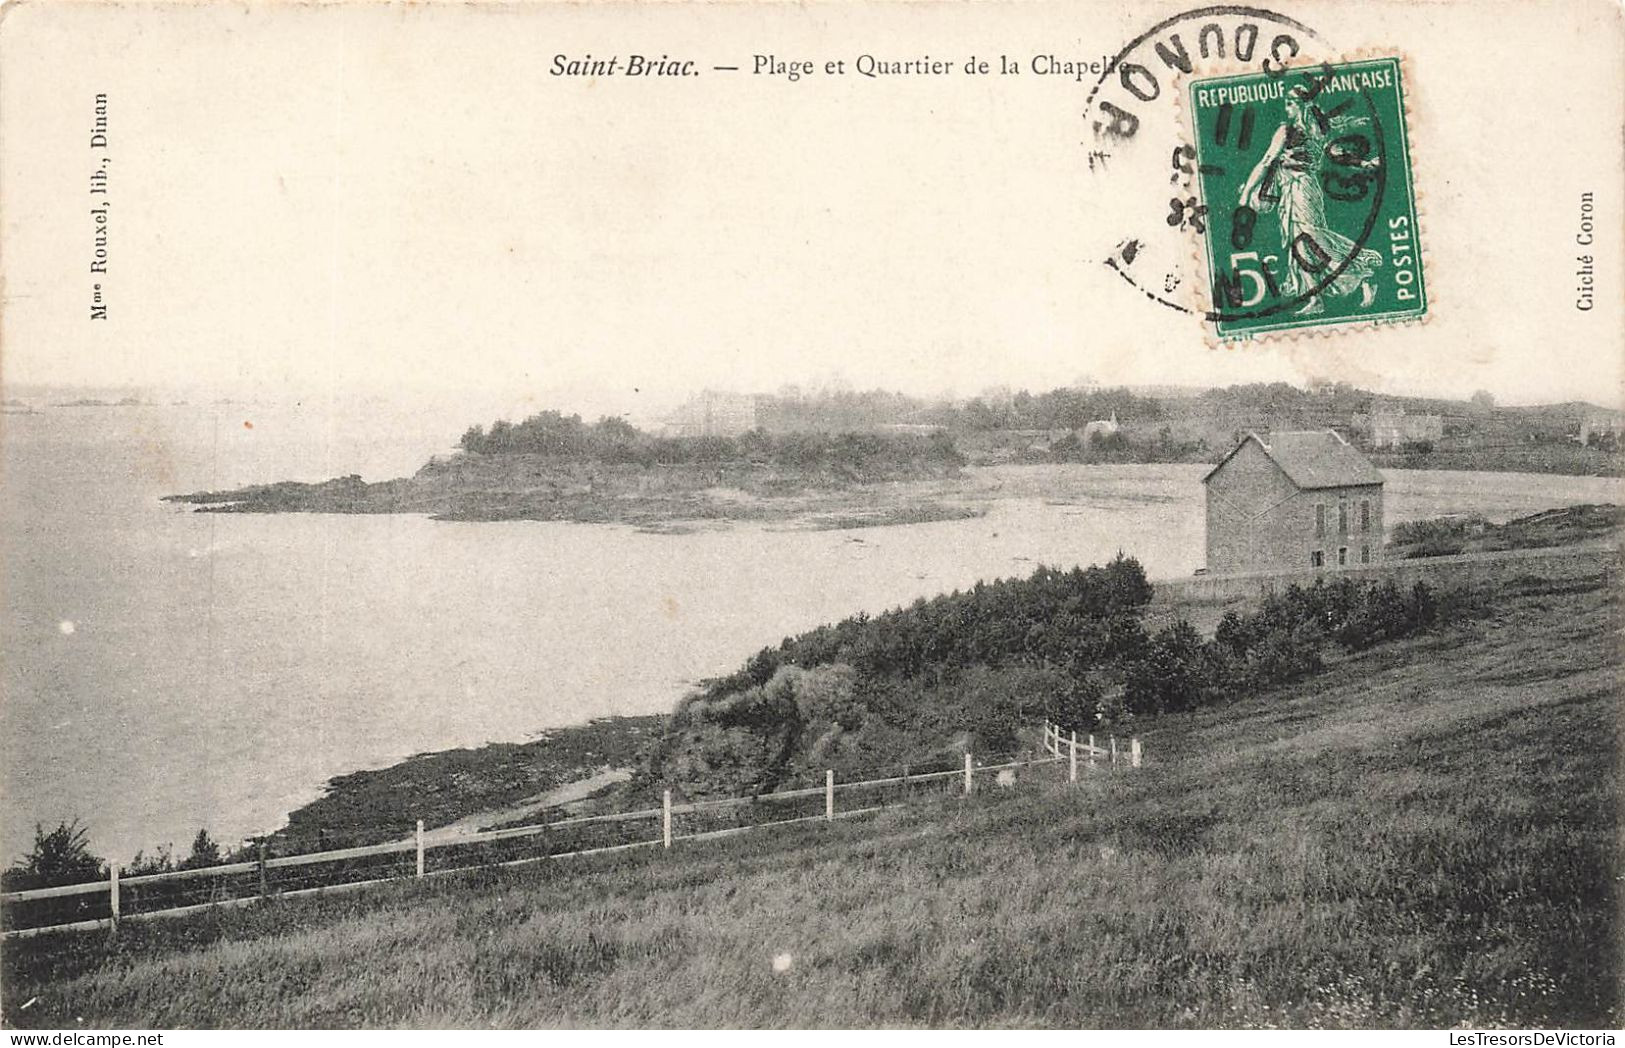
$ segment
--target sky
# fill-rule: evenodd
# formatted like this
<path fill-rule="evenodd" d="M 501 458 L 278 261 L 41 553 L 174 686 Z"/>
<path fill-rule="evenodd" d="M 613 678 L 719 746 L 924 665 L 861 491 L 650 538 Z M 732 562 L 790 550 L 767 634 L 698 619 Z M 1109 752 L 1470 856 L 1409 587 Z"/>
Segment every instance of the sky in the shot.
<path fill-rule="evenodd" d="M 966 395 L 994 385 L 1043 389 L 1089 377 L 1107 384 L 1189 384 L 1340 379 L 1378 390 L 1464 397 L 1482 387 L 1504 402 L 1620 399 L 1625 300 L 1619 289 L 1620 141 L 1620 91 L 1576 93 L 1560 84 L 1618 81 L 1617 50 L 1605 34 L 1543 31 L 1542 4 L 1508 5 L 1491 20 L 1415 3 L 1387 11 L 1384 32 L 1406 41 L 1432 317 L 1423 326 L 1214 349 L 1192 317 L 1146 300 L 1103 264 L 1124 236 L 1158 231 L 1162 153 L 1091 174 L 1080 114 L 1088 86 L 1063 77 L 899 79 L 815 76 L 795 82 L 748 73 L 758 50 L 793 58 L 963 56 L 970 51 L 1098 56 L 1116 51 L 1146 17 L 1105 5 L 1024 4 L 575 7 L 169 8 L 13 7 L 0 32 L 1 382 L 448 398 L 568 399 L 625 410 L 704 387 L 769 392 L 788 382 Z M 746 70 L 665 82 L 549 76 L 550 57 L 638 51 L 742 64 Z M 91 168 L 109 159 L 108 319 L 90 320 Z M 1580 194 L 1593 193 L 1601 230 L 1598 307 L 1573 309 Z M 1348 10 L 1303 3 L 1292 10 L 1351 47 L 1380 43 Z M 108 147 L 88 148 L 95 93 L 109 96 Z M 1512 65 L 1570 71 L 1499 93 Z M 1521 50 L 1482 47 L 1488 21 Z"/>

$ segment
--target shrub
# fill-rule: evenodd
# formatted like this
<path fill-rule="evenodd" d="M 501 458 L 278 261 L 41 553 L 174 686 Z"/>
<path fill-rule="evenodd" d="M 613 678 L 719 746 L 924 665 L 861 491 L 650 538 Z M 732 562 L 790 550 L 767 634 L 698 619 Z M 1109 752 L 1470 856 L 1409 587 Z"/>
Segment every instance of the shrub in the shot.
<path fill-rule="evenodd" d="M 222 861 L 220 849 L 217 843 L 211 838 L 206 829 L 200 829 L 192 844 L 191 855 L 179 865 L 181 869 L 193 869 L 219 865 Z"/>
<path fill-rule="evenodd" d="M 1246 689 L 1259 690 L 1298 679 L 1323 669 L 1321 647 L 1325 639 L 1325 633 L 1314 623 L 1302 623 L 1295 625 L 1280 625 L 1269 630 L 1251 650 L 1244 665 L 1239 683 Z"/>
<path fill-rule="evenodd" d="M 1066 674 L 1067 688 L 1055 698 L 1054 705 L 1049 714 L 1049 719 L 1055 723 L 1064 731 L 1089 732 L 1098 724 L 1107 690 L 1105 683 L 1095 675 L 1078 676 Z"/>
<path fill-rule="evenodd" d="M 158 847 L 153 855 L 149 857 L 143 850 L 139 850 L 129 863 L 121 867 L 124 876 L 139 876 L 171 872 L 176 868 L 170 846 L 166 844 Z"/>
<path fill-rule="evenodd" d="M 1476 515 L 1460 515 L 1401 522 L 1392 527 L 1392 540 L 1396 545 L 1417 547 L 1412 556 L 1450 555 L 1461 552 L 1470 536 L 1484 531 L 1489 525 L 1484 517 Z"/>
<path fill-rule="evenodd" d="M 7 890 L 21 890 L 94 881 L 108 875 L 104 860 L 90 853 L 87 830 L 76 818 L 48 832 L 36 823 L 33 847 L 30 854 L 4 873 L 4 885 Z"/>
<path fill-rule="evenodd" d="M 1204 644 L 1187 624 L 1177 624 L 1151 638 L 1140 657 L 1129 661 L 1124 669 L 1125 703 L 1132 712 L 1142 715 L 1183 709 L 1288 682 L 1319 671 L 1324 665 L 1323 648 L 1330 640 L 1353 652 L 1431 628 L 1438 622 L 1471 614 L 1472 600 L 1452 591 L 1443 601 L 1426 585 L 1420 582 L 1404 593 L 1393 584 L 1363 585 L 1345 577 L 1307 587 L 1292 586 L 1284 593 L 1266 599 L 1250 616 L 1227 611 L 1218 623 L 1213 640 Z"/>
<path fill-rule="evenodd" d="M 1412 588 L 1408 596 L 1406 612 L 1407 633 L 1419 632 L 1432 628 L 1438 620 L 1439 603 L 1432 591 L 1424 582 L 1418 581 Z"/>
<path fill-rule="evenodd" d="M 1054 667 L 1034 665 L 1018 665 L 1001 668 L 974 667 L 966 671 L 949 691 L 958 696 L 956 718 L 958 729 L 968 735 L 974 750 L 1007 755 L 1017 749 L 1017 731 L 1038 721 L 1068 698 L 1073 689 L 1073 682 L 1065 673 Z"/>

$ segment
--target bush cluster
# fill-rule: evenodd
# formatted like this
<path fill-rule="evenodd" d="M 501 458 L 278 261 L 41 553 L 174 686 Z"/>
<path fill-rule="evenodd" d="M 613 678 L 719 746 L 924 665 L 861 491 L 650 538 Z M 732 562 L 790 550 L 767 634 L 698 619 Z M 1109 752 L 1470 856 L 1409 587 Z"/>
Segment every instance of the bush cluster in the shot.
<path fill-rule="evenodd" d="M 36 823 L 32 850 L 0 874 L 0 890 L 19 891 L 107 879 L 109 873 L 109 862 L 91 852 L 89 829 L 74 818 L 48 831 Z M 120 866 L 123 876 L 145 875 L 213 866 L 225 861 L 218 844 L 201 828 L 193 842 L 191 854 L 184 861 L 176 862 L 168 845 L 163 846 L 150 858 L 142 850 L 128 863 Z"/>
<path fill-rule="evenodd" d="M 1115 647 L 1118 633 L 1137 624 L 1138 614 L 1153 592 L 1138 561 L 1120 555 L 1107 565 L 1063 571 L 1041 566 L 1029 578 L 978 582 L 969 590 L 915 601 L 912 605 L 872 617 L 862 613 L 832 625 L 823 626 L 756 653 L 739 673 L 711 682 L 706 691 L 717 695 L 764 682 L 784 663 L 807 667 L 833 662 L 849 663 L 864 677 L 942 675 L 973 665 L 998 666 L 1017 659 L 1072 666 L 1097 662 Z"/>
<path fill-rule="evenodd" d="M 1121 556 L 1105 566 L 1060 571 L 1041 567 L 1029 578 L 986 583 L 872 617 L 864 614 L 813 630 L 756 653 L 737 673 L 710 682 L 679 705 L 645 767 L 646 782 L 662 781 L 693 794 L 725 795 L 768 790 L 807 770 L 868 768 L 928 756 L 933 748 L 969 745 L 981 753 L 1008 752 L 1016 747 L 1015 732 L 1054 709 L 1091 705 L 1118 652 L 1137 650 L 1144 640 L 1138 616 L 1153 593 L 1138 562 Z"/>
<path fill-rule="evenodd" d="M 1463 552 L 1472 536 L 1483 533 L 1491 526 L 1481 515 L 1450 516 L 1411 521 L 1402 521 L 1393 527 L 1392 541 L 1395 545 L 1414 547 L 1407 556 L 1416 557 L 1453 555 Z"/>
<path fill-rule="evenodd" d="M 1087 463 L 1136 464 L 1188 461 L 1204 461 L 1210 457 L 1210 449 L 1204 440 L 1186 440 L 1175 437 L 1170 426 L 1162 426 L 1154 438 L 1132 438 L 1120 430 L 1111 433 L 1093 432 L 1086 441 L 1075 431 L 1069 432 L 1049 445 L 1047 451 L 1030 457 L 1046 461 Z"/>
<path fill-rule="evenodd" d="M 969 431 L 1015 430 L 1083 429 L 1089 422 L 1115 417 L 1121 421 L 1156 421 L 1165 417 L 1165 407 L 1158 398 L 1138 395 L 1125 388 L 1087 390 L 1068 388 L 1058 388 L 1037 394 L 1023 390 L 1007 398 L 977 397 L 964 404 L 939 411 L 936 416 L 952 428 Z"/>
<path fill-rule="evenodd" d="M 759 652 L 736 673 L 710 682 L 679 705 L 641 773 L 644 786 L 660 781 L 694 796 L 763 793 L 823 768 L 860 771 L 969 747 L 982 754 L 1010 753 L 1019 746 L 1017 732 L 1044 718 L 1081 733 L 1125 726 L 1132 720 L 1227 701 L 1319 672 L 1331 645 L 1352 652 L 1427 629 L 1443 615 L 1435 593 L 1422 583 L 1408 590 L 1341 579 L 1297 587 L 1265 600 L 1250 614 L 1227 613 L 1209 641 L 1185 621 L 1148 633 L 1141 616 L 1152 592 L 1137 561 L 1120 556 L 1108 565 L 1068 571 L 1041 568 L 1029 578 L 988 583 L 872 617 L 860 615 L 816 629 Z"/>
<path fill-rule="evenodd" d="M 1325 648 L 1332 643 L 1352 652 L 1428 629 L 1439 619 L 1439 600 L 1424 582 L 1402 592 L 1392 581 L 1374 585 L 1343 578 L 1306 587 L 1293 586 L 1283 593 L 1267 598 L 1253 614 L 1225 613 L 1211 641 L 1205 641 L 1183 620 L 1150 636 L 1143 654 L 1124 665 L 1123 706 L 1128 714 L 1143 716 L 1222 702 L 1310 675 L 1323 668 Z"/>

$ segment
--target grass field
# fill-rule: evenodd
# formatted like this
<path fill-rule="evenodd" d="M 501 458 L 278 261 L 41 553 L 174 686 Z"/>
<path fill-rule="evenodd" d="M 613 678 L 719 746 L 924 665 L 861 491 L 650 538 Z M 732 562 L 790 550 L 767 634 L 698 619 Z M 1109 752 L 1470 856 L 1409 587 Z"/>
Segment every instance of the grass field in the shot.
<path fill-rule="evenodd" d="M 1619 1016 L 1617 760 L 1620 613 L 1612 588 L 1597 583 L 1508 586 L 1488 617 L 1342 661 L 1302 685 L 1141 727 L 1149 763 L 1137 773 L 1100 773 L 1071 790 L 1059 783 L 934 802 L 863 819 L 607 860 L 543 865 L 316 901 L 276 903 L 194 919 L 128 923 L 115 944 L 99 933 L 7 943 L 4 956 L 4 1022 L 15 1027 L 644 1026 L 1618 1026 Z"/>

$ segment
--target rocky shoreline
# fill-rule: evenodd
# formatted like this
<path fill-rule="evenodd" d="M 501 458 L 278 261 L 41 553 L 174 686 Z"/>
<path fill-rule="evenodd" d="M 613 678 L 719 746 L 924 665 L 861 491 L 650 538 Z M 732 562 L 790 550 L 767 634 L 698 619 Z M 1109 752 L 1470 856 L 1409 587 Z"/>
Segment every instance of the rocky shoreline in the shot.
<path fill-rule="evenodd" d="M 502 823 L 533 820 L 540 812 L 566 804 L 580 805 L 615 789 L 642 757 L 643 749 L 662 734 L 666 715 L 602 717 L 583 724 L 548 730 L 523 743 L 491 743 L 484 746 L 418 754 L 383 768 L 353 772 L 330 779 L 322 796 L 290 813 L 285 826 L 269 836 L 268 842 L 277 854 L 317 851 L 401 838 L 412 833 L 419 818 L 430 831 L 456 827 L 464 832 Z M 586 781 L 594 787 L 583 792 L 570 789 Z"/>

